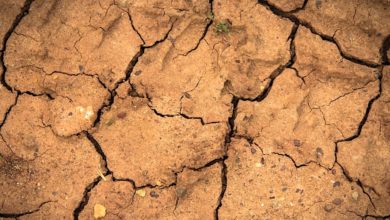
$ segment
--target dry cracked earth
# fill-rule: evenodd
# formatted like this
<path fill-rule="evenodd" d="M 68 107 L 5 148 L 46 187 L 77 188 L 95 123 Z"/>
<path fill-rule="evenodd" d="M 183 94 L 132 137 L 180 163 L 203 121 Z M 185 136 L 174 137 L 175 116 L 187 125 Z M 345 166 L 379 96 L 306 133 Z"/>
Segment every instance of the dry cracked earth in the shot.
<path fill-rule="evenodd" d="M 390 1 L 386 0 L 209 0 L 144 0 L 85 0 L 81 1 L 41 0 L 0 0 L 1 77 L 0 98 L 0 219 L 319 219 L 389 219 L 390 212 Z"/>

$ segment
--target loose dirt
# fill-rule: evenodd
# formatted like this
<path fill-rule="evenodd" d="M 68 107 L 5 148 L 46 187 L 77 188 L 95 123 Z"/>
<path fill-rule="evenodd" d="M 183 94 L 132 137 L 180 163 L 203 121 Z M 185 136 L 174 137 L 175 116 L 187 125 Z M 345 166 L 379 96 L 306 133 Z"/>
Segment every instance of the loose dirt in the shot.
<path fill-rule="evenodd" d="M 390 2 L 386 0 L 329 0 L 243 0 L 178 0 L 172 1 L 98 0 L 70 1 L 50 0 L 0 1 L 0 219 L 295 219 L 390 219 Z"/>

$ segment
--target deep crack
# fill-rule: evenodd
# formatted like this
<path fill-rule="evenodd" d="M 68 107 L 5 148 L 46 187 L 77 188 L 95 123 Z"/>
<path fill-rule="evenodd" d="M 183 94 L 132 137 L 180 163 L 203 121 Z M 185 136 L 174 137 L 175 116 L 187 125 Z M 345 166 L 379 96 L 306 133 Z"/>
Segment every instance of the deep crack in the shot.
<path fill-rule="evenodd" d="M 384 40 L 382 46 L 380 50 L 381 55 L 382 65 L 390 65 L 390 61 L 389 59 L 388 54 L 387 54 L 390 49 L 390 35 L 388 35 Z"/>
<path fill-rule="evenodd" d="M 6 78 L 7 68 L 4 61 L 4 56 L 6 52 L 6 46 L 9 39 L 16 28 L 22 20 L 29 12 L 31 5 L 34 0 L 26 0 L 23 7 L 22 7 L 21 11 L 17 16 L 12 24 L 10 29 L 8 30 L 4 36 L 3 41 L 3 50 L 0 54 L 0 58 L 3 71 L 3 73 L 0 80 L 1 84 L 8 90 L 12 92 L 13 90 L 11 86 L 6 82 Z"/>
<path fill-rule="evenodd" d="M 73 214 L 74 220 L 78 220 L 79 218 L 80 213 L 84 210 L 84 208 L 88 203 L 90 196 L 90 194 L 91 190 L 95 188 L 99 183 L 102 179 L 100 176 L 96 178 L 95 178 L 93 182 L 89 184 L 88 185 L 85 189 L 83 195 L 82 199 L 79 203 L 78 206 L 74 209 Z"/>
<path fill-rule="evenodd" d="M 377 75 L 378 81 L 378 86 L 379 90 L 377 95 L 370 99 L 368 103 L 363 117 L 359 124 L 357 129 L 355 133 L 349 137 L 335 141 L 335 148 L 334 153 L 335 161 L 333 166 L 335 166 L 335 164 L 338 164 L 341 168 L 345 177 L 351 182 L 356 182 L 359 187 L 361 188 L 365 195 L 369 198 L 370 202 L 375 209 L 375 205 L 370 195 L 365 191 L 364 186 L 360 179 L 357 179 L 350 176 L 347 170 L 338 160 L 338 153 L 339 149 L 338 148 L 338 144 L 344 142 L 348 142 L 352 141 L 360 136 L 361 133 L 363 128 L 367 121 L 372 108 L 372 106 L 376 100 L 377 100 L 381 97 L 382 91 L 383 66 L 381 66 L 379 70 Z"/>
<path fill-rule="evenodd" d="M 0 120 L 0 131 L 1 129 L 5 123 L 9 115 L 13 108 L 14 107 L 15 107 L 18 101 L 20 94 L 21 93 L 17 93 L 17 95 L 16 95 L 14 103 L 10 106 L 9 107 L 6 112 L 2 120 L 1 122 Z"/>
<path fill-rule="evenodd" d="M 233 96 L 231 102 L 232 109 L 232 113 L 228 120 L 229 129 L 227 134 L 225 137 L 224 151 L 224 155 L 222 163 L 223 168 L 222 169 L 222 176 L 221 174 L 222 181 L 221 192 L 218 201 L 218 205 L 215 211 L 215 219 L 219 220 L 219 209 L 223 206 L 222 201 L 224 197 L 227 187 L 228 181 L 227 176 L 228 170 L 227 166 L 225 162 L 228 157 L 228 146 L 231 142 L 232 138 L 235 137 L 235 120 L 237 116 L 237 110 L 239 101 L 253 101 L 260 102 L 264 100 L 268 95 L 272 87 L 274 80 L 287 68 L 291 67 L 295 63 L 296 57 L 294 40 L 299 27 L 298 23 L 292 27 L 291 32 L 287 40 L 290 40 L 290 57 L 289 61 L 285 64 L 280 66 L 270 74 L 270 82 L 260 95 L 253 99 L 249 99 L 237 97 L 238 96 Z M 253 139 L 248 141 L 252 144 Z"/>
<path fill-rule="evenodd" d="M 258 3 L 264 6 L 278 16 L 281 17 L 288 19 L 297 25 L 301 25 L 307 28 L 314 34 L 321 37 L 321 39 L 332 43 L 335 44 L 338 49 L 340 54 L 343 58 L 348 60 L 354 63 L 374 68 L 381 66 L 379 64 L 364 60 L 361 59 L 355 56 L 348 54 L 343 51 L 342 50 L 339 42 L 332 36 L 331 36 L 321 33 L 314 28 L 309 22 L 299 19 L 298 17 L 291 13 L 282 11 L 282 10 L 273 5 L 266 0 L 258 0 Z"/>
<path fill-rule="evenodd" d="M 135 66 L 138 62 L 140 57 L 144 54 L 145 50 L 146 49 L 153 48 L 167 39 L 174 26 L 175 20 L 171 25 L 170 29 L 168 31 L 162 39 L 158 40 L 152 45 L 149 46 L 141 45 L 139 50 L 137 54 L 132 58 L 127 68 L 125 75 L 125 77 L 118 81 L 110 92 L 110 96 L 108 99 L 97 112 L 97 116 L 93 124 L 93 127 L 95 127 L 99 124 L 101 117 L 103 114 L 105 109 L 110 109 L 112 105 L 114 102 L 115 97 L 117 94 L 116 90 L 117 90 L 122 83 L 129 81 L 133 70 Z M 134 92 L 138 94 L 136 91 L 136 87 L 130 82 L 130 85 Z"/>

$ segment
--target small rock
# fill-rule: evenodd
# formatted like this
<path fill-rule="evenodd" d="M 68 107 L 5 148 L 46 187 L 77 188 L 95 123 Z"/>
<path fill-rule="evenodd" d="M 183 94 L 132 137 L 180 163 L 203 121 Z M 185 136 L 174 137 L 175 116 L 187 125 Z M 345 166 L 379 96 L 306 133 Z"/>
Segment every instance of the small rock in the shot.
<path fill-rule="evenodd" d="M 300 140 L 295 139 L 294 138 L 293 143 L 295 147 L 300 147 L 301 145 L 301 144 Z"/>
<path fill-rule="evenodd" d="M 357 192 L 353 192 L 352 194 L 352 198 L 356 201 L 357 201 L 359 197 L 359 193 Z"/>
<path fill-rule="evenodd" d="M 79 70 L 82 74 L 84 71 L 85 70 L 83 65 L 79 65 Z"/>
<path fill-rule="evenodd" d="M 127 113 L 125 112 L 121 112 L 117 114 L 117 117 L 120 119 L 124 119 L 127 115 Z"/>
<path fill-rule="evenodd" d="M 92 106 L 88 106 L 86 109 L 85 113 L 84 114 L 84 118 L 89 120 L 94 115 L 93 108 Z"/>
<path fill-rule="evenodd" d="M 343 201 L 343 200 L 339 198 L 336 198 L 331 202 L 336 205 L 340 205 Z"/>
<path fill-rule="evenodd" d="M 154 198 L 158 198 L 159 196 L 157 192 L 153 191 L 151 191 L 150 194 L 150 196 Z"/>
<path fill-rule="evenodd" d="M 318 158 L 322 157 L 324 154 L 323 150 L 321 149 L 323 148 L 318 147 L 316 148 L 316 152 L 317 158 Z"/>
<path fill-rule="evenodd" d="M 324 210 L 327 212 L 331 212 L 333 208 L 334 207 L 330 204 L 326 204 L 324 207 Z"/>
<path fill-rule="evenodd" d="M 333 184 L 333 187 L 338 187 L 342 184 L 338 181 L 335 181 Z"/>
<path fill-rule="evenodd" d="M 108 126 L 112 126 L 110 125 L 114 124 L 115 121 L 114 118 L 110 118 L 105 124 Z"/>
<path fill-rule="evenodd" d="M 106 209 L 103 205 L 99 204 L 95 204 L 94 209 L 94 218 L 97 219 L 105 217 L 106 213 Z"/>
<path fill-rule="evenodd" d="M 138 189 L 140 190 L 136 190 L 136 194 L 142 197 L 145 197 L 146 193 L 147 192 L 143 189 Z"/>
<path fill-rule="evenodd" d="M 137 76 L 138 76 L 143 72 L 141 70 L 137 70 L 134 74 Z"/>
<path fill-rule="evenodd" d="M 251 153 L 254 154 L 256 153 L 256 149 L 255 148 L 251 148 Z"/>

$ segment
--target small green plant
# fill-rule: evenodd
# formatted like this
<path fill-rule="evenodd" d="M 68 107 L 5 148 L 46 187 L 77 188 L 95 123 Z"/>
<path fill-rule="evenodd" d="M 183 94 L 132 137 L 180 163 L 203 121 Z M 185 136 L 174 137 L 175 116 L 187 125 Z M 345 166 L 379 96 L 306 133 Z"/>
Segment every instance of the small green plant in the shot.
<path fill-rule="evenodd" d="M 226 34 L 230 32 L 231 27 L 231 23 L 229 21 L 225 20 L 221 21 L 220 21 L 215 24 L 215 32 L 219 34 Z"/>

